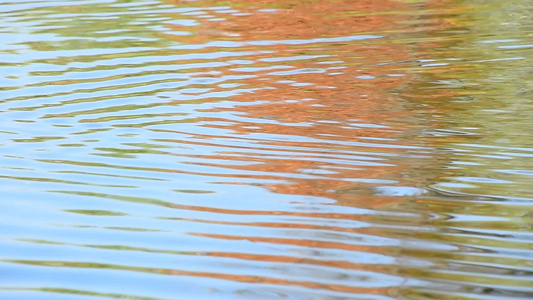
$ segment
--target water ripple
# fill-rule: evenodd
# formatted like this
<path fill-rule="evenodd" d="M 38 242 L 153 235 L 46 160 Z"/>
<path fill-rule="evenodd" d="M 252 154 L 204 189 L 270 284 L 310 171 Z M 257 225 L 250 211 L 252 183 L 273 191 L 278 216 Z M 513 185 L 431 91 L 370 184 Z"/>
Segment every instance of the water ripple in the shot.
<path fill-rule="evenodd" d="M 533 293 L 531 162 L 531 66 L 531 14 L 526 2 L 520 0 L 497 3 L 462 3 L 447 1 L 265 1 L 251 4 L 246 1 L 90 0 L 70 2 L 30 0 L 0 3 L 0 112 L 4 126 L 0 133 L 0 187 L 3 193 L 0 202 L 0 299 L 372 299 L 528 299 Z"/>

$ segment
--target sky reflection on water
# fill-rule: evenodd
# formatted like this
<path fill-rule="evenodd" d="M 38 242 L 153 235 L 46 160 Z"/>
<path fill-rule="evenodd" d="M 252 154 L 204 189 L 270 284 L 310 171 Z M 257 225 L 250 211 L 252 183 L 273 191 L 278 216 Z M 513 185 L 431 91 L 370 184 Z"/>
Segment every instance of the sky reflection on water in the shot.
<path fill-rule="evenodd" d="M 0 111 L 1 115 L 0 198 L 0 299 L 527 299 L 533 295 L 532 197 L 533 151 L 531 143 L 532 74 L 531 5 L 527 0 L 497 1 L 247 1 L 104 1 L 88 0 L 72 2 L 46 1 L 7 2 L 0 4 Z"/>

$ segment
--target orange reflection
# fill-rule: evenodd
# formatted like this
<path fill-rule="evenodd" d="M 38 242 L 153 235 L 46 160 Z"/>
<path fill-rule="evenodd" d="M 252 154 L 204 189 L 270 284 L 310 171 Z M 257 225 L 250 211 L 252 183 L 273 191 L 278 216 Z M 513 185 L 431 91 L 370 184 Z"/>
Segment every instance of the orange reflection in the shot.
<path fill-rule="evenodd" d="M 230 130 L 244 137 L 256 134 L 287 137 L 284 141 L 276 140 L 261 141 L 259 145 L 273 146 L 278 149 L 299 149 L 271 155 L 265 155 L 259 147 L 256 151 L 226 151 L 208 159 L 227 160 L 227 164 L 211 165 L 238 170 L 284 175 L 294 184 L 276 184 L 268 186 L 271 190 L 280 193 L 334 198 L 344 204 L 368 207 L 382 206 L 399 199 L 390 197 L 372 198 L 369 188 L 383 182 L 390 184 L 402 183 L 402 172 L 414 166 L 415 160 L 396 158 L 410 151 L 403 147 L 397 147 L 400 139 L 403 146 L 421 146 L 415 141 L 405 142 L 417 120 L 405 101 L 397 95 L 417 76 L 403 70 L 416 59 L 407 43 L 399 43 L 390 39 L 388 33 L 401 28 L 402 32 L 417 31 L 416 27 L 408 26 L 414 5 L 393 1 L 315 1 L 305 4 L 300 1 L 234 1 L 233 6 L 249 16 L 234 16 L 208 11 L 214 17 L 225 17 L 224 21 L 214 22 L 199 18 L 202 25 L 193 37 L 168 37 L 178 41 L 204 43 L 215 40 L 241 43 L 238 50 L 253 51 L 256 55 L 243 57 L 250 65 L 232 65 L 217 69 L 222 75 L 249 76 L 234 81 L 242 89 L 254 89 L 253 93 L 242 93 L 227 100 L 243 104 L 202 111 L 243 116 L 229 124 L 215 124 L 219 121 L 228 122 L 227 118 L 205 118 L 206 126 Z M 255 6 L 278 9 L 274 12 L 249 8 Z M 234 160 L 247 161 L 248 165 L 233 165 Z M 315 178 L 301 179 L 293 174 L 305 174 Z M 263 45 L 253 41 L 272 41 Z M 304 41 L 296 44 L 287 42 L 295 40 Z M 227 51 L 226 47 L 214 50 Z M 335 158 L 336 153 L 344 158 Z M 219 91 L 228 90 L 220 86 Z"/>
<path fill-rule="evenodd" d="M 440 22 L 427 21 L 422 29 L 411 25 L 419 22 L 414 4 L 396 1 L 315 1 L 305 4 L 300 1 L 253 1 L 239 0 L 231 3 L 241 13 L 250 13 L 246 16 L 221 15 L 209 10 L 213 18 L 226 18 L 216 22 L 205 19 L 197 19 L 202 24 L 192 37 L 167 36 L 177 42 L 203 44 L 215 41 L 234 42 L 233 48 L 208 47 L 200 51 L 247 51 L 239 63 L 233 58 L 226 60 L 228 66 L 216 68 L 213 77 L 234 75 L 235 79 L 210 91 L 222 92 L 234 89 L 247 90 L 225 100 L 232 104 L 201 110 L 212 117 L 202 119 L 204 126 L 231 131 L 231 138 L 249 141 L 254 147 L 228 146 L 214 155 L 201 155 L 209 166 L 224 168 L 226 172 L 218 176 L 284 180 L 284 183 L 270 184 L 266 188 L 277 193 L 319 197 L 336 200 L 339 205 L 380 210 L 405 201 L 405 197 L 376 196 L 372 188 L 385 185 L 415 186 L 421 182 L 411 182 L 405 174 L 417 169 L 429 159 L 416 150 L 427 145 L 412 137 L 420 122 L 410 102 L 403 99 L 413 81 L 417 81 L 418 54 L 413 51 L 413 45 L 393 33 L 400 31 L 404 34 L 443 27 Z M 355 245 L 338 240 L 326 241 L 315 239 L 240 236 L 232 234 L 191 233 L 203 237 L 227 240 L 246 240 L 257 243 L 277 244 L 316 249 L 336 249 L 388 255 L 396 251 L 390 247 Z M 392 231 L 378 228 L 349 229 L 316 225 L 311 221 L 307 224 L 250 223 L 246 226 L 277 228 L 295 228 L 317 230 L 316 237 L 320 237 L 320 230 L 389 237 Z M 318 263 L 297 258 L 245 253 L 214 253 L 210 255 L 252 260 L 305 263 Z M 375 288 L 363 289 L 344 286 L 328 286 L 323 288 L 351 293 L 387 294 L 387 289 Z M 291 212 L 290 216 L 357 219 L 371 222 L 380 217 L 314 214 Z M 382 273 L 394 273 L 385 266 L 337 263 L 338 268 L 366 269 Z M 301 285 L 317 288 L 321 285 L 269 279 L 264 282 L 286 285 Z M 216 144 L 219 136 L 202 135 L 199 143 Z M 266 214 L 266 212 L 213 210 L 218 213 Z M 227 275 L 228 280 L 251 282 L 247 276 Z M 249 8 L 254 6 L 278 9 L 274 12 Z M 242 225 L 225 221 L 224 225 Z M 207 274 L 214 278 L 220 274 Z"/>

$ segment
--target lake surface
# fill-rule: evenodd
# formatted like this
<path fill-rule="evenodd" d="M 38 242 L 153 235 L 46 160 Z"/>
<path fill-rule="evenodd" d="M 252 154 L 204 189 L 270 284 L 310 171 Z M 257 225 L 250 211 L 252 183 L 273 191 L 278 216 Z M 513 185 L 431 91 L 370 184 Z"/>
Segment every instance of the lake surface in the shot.
<path fill-rule="evenodd" d="M 530 0 L 483 1 L 439 0 L 335 0 L 130 1 L 88 0 L 66 1 L 1 1 L 0 16 L 0 300 L 167 299 L 279 299 L 361 300 L 417 299 L 502 300 L 533 299 L 533 6 Z"/>

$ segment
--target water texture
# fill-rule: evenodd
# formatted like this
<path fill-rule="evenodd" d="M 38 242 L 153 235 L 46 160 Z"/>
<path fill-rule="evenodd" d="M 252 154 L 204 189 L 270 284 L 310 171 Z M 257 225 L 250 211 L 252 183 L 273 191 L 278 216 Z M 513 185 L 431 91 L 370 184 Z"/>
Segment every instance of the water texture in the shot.
<path fill-rule="evenodd" d="M 232 299 L 351 299 L 374 300 L 399 299 L 533 299 L 533 6 L 530 0 L 273 0 L 191 1 L 167 0 L 1 1 L 0 7 L 0 299 L 143 299 Z"/>

